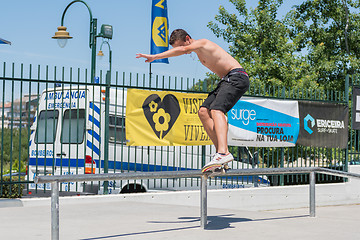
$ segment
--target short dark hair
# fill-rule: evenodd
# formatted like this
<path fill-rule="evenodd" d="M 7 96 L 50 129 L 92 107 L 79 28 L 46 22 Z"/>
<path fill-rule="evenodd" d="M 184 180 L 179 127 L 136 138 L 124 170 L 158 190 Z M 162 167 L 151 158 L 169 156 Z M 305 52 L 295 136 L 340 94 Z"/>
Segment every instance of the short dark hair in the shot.
<path fill-rule="evenodd" d="M 191 36 L 184 30 L 182 29 L 178 29 L 174 30 L 171 34 L 169 43 L 171 44 L 169 45 L 173 45 L 177 40 L 181 40 L 185 42 L 186 40 L 186 36 L 189 36 L 191 40 Z"/>

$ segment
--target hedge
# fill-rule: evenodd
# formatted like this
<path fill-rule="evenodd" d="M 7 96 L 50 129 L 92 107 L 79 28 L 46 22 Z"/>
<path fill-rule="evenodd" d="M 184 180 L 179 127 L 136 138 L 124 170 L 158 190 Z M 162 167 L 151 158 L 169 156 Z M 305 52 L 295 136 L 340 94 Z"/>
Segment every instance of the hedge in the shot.
<path fill-rule="evenodd" d="M 3 177 L 3 179 L 0 184 L 0 198 L 20 198 L 22 197 L 22 193 L 24 188 L 24 184 L 10 184 L 10 177 Z M 13 176 L 12 181 L 18 181 L 18 178 L 14 178 Z"/>

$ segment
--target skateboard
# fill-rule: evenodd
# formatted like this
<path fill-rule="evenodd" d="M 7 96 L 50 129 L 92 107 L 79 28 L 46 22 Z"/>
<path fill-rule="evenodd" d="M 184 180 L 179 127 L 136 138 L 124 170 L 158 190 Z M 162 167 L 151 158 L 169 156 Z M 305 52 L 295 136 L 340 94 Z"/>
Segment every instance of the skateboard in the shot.
<path fill-rule="evenodd" d="M 226 173 L 230 168 L 227 163 L 223 164 L 213 164 L 209 166 L 205 167 L 202 168 L 202 173 L 207 173 L 208 175 L 208 177 L 212 177 L 213 175 L 217 175 Z"/>

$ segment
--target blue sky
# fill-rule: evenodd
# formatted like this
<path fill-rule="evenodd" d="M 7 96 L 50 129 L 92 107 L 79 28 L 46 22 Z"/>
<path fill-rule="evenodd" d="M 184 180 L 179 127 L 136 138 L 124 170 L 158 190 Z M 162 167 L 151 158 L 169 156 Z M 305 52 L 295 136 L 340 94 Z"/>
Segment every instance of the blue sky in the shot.
<path fill-rule="evenodd" d="M 0 19 L 1 24 L 0 37 L 12 42 L 12 45 L 0 45 L 0 62 L 13 63 L 17 66 L 22 62 L 26 66 L 30 64 L 43 66 L 48 65 L 50 69 L 55 66 L 59 67 L 90 68 L 91 51 L 88 44 L 89 38 L 89 14 L 84 4 L 78 3 L 71 6 L 66 14 L 64 23 L 73 39 L 69 40 L 65 48 L 60 48 L 52 37 L 60 24 L 62 14 L 65 8 L 71 1 L 57 0 L 12 0 L 10 1 L 2 1 Z M 149 64 L 135 57 L 136 53 L 150 53 L 150 34 L 151 0 L 85 0 L 92 11 L 93 17 L 98 19 L 98 30 L 103 23 L 113 25 L 113 38 L 110 42 L 113 54 L 113 70 L 128 73 L 149 73 Z M 170 32 L 177 28 L 185 28 L 194 39 L 206 38 L 216 43 L 227 50 L 229 45 L 223 39 L 217 38 L 207 27 L 208 22 L 213 20 L 218 11 L 220 4 L 236 14 L 233 5 L 227 0 L 167 0 Z M 156 63 L 151 66 L 154 74 L 200 79 L 204 78 L 208 70 L 189 55 L 169 59 L 171 64 Z M 108 59 L 106 55 L 103 59 L 97 59 L 97 69 L 107 70 L 108 64 Z M 281 7 L 281 14 L 290 9 L 292 5 L 303 1 L 297 0 L 295 1 L 288 1 Z M 248 7 L 253 8 L 257 6 L 257 1 L 248 1 Z M 102 39 L 98 38 L 97 46 L 99 50 Z M 103 48 L 104 55 L 108 54 L 107 48 Z M 2 75 L 2 65 L 0 71 Z"/>

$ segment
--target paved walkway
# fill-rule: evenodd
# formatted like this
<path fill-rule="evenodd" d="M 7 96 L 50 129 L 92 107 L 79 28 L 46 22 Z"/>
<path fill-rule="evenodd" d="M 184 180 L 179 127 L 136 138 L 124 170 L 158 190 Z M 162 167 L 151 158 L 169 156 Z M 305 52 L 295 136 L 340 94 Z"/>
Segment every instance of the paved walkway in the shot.
<path fill-rule="evenodd" d="M 360 205 L 348 205 L 325 207 L 316 207 L 317 216 L 313 218 L 309 217 L 307 208 L 270 211 L 246 211 L 208 208 L 208 227 L 204 230 L 199 227 L 200 223 L 199 219 L 200 211 L 199 207 L 192 207 L 130 202 L 83 203 L 79 200 L 73 203 L 60 205 L 60 239 L 65 240 L 79 239 L 83 240 L 87 239 L 91 240 L 100 239 L 110 240 L 119 239 L 140 239 L 153 240 L 169 239 L 173 240 L 182 239 L 251 239 L 302 240 L 307 239 L 326 240 L 339 239 L 356 240 L 360 239 Z M 50 205 L 19 207 L 6 207 L 0 208 L 0 239 L 20 239 L 33 240 L 50 239 L 51 220 L 50 213 Z"/>

